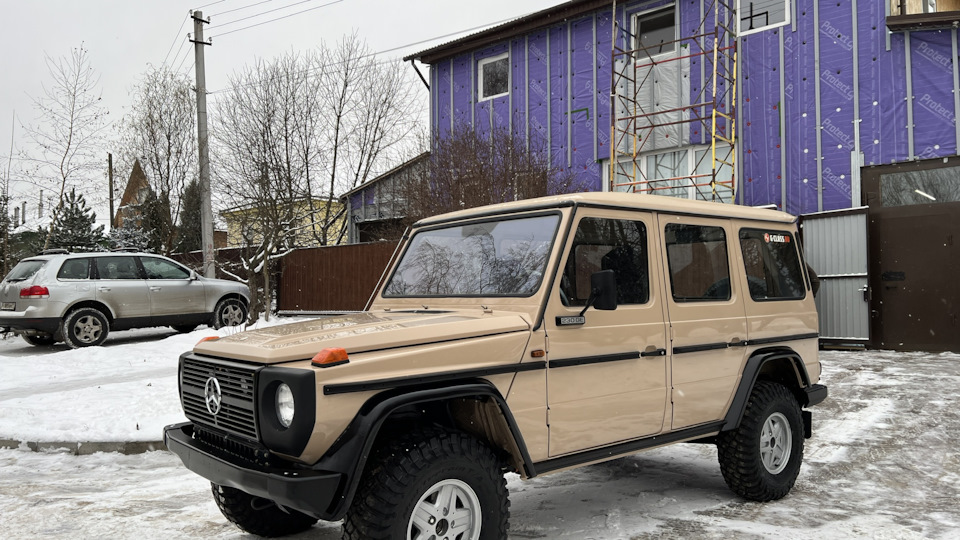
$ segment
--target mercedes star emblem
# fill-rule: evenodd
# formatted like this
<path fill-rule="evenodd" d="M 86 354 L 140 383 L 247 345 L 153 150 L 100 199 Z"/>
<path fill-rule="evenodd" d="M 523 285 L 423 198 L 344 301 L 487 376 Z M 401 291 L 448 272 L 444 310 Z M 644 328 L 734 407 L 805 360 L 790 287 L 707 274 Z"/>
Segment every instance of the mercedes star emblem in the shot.
<path fill-rule="evenodd" d="M 209 413 L 213 415 L 217 415 L 221 408 L 222 397 L 220 385 L 216 377 L 209 377 L 206 382 L 204 394 L 206 407 Z"/>

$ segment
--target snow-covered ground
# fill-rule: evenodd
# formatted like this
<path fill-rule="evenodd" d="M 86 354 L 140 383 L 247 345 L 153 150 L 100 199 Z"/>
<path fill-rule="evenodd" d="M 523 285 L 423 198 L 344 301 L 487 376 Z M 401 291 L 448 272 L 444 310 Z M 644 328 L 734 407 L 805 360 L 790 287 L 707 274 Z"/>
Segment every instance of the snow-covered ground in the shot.
<path fill-rule="evenodd" d="M 831 398 L 814 409 L 814 437 L 806 442 L 805 463 L 794 491 L 783 500 L 769 503 L 744 502 L 727 490 L 720 475 L 714 446 L 676 445 L 593 466 L 524 481 L 513 475 L 508 478 L 511 498 L 510 537 L 560 539 L 729 538 L 864 538 L 881 539 L 960 538 L 960 457 L 953 439 L 960 430 L 957 396 L 960 385 L 960 355 L 880 352 L 823 352 L 821 357 Z M 176 357 L 214 330 L 202 329 L 183 335 L 156 329 L 114 334 L 103 347 L 72 352 L 62 347 L 37 349 L 16 338 L 0 340 L 0 439 L 39 441 L 158 441 L 163 426 L 183 419 L 176 392 Z M 76 456 L 66 451 L 33 452 L 24 448 L 0 450 L 0 538 L 247 538 L 223 518 L 212 501 L 208 482 L 184 469 L 176 456 L 163 451 L 132 455 L 110 453 Z M 295 538 L 339 539 L 338 524 L 321 524 Z"/>

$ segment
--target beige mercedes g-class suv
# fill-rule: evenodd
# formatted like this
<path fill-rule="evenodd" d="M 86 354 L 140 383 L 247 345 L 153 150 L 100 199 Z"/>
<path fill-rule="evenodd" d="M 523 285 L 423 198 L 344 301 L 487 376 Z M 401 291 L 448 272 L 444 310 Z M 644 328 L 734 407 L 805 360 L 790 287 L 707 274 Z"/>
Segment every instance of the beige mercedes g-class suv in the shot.
<path fill-rule="evenodd" d="M 733 492 L 749 500 L 764 501 L 785 497 L 799 474 L 805 438 L 812 436 L 810 407 L 827 398 L 827 388 L 819 384 L 818 319 L 797 235 L 797 218 L 779 211 L 633 194 L 595 193 L 540 198 L 461 211 L 418 221 L 388 268 L 369 311 L 249 331 L 200 343 L 180 359 L 180 400 L 189 422 L 165 428 L 165 443 L 188 468 L 211 481 L 213 496 L 226 518 L 252 534 L 278 536 L 306 530 L 318 520 L 343 520 L 345 539 L 499 539 L 507 536 L 509 508 L 504 472 L 531 478 L 678 442 L 716 443 L 723 477 Z"/>

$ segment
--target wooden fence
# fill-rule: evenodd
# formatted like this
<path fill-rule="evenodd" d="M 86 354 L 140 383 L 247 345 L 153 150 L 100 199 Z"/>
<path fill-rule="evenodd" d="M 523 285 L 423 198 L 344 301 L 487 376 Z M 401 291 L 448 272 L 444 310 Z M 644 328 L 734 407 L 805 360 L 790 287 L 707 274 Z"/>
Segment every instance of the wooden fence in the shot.
<path fill-rule="evenodd" d="M 372 243 L 298 249 L 283 258 L 278 287 L 278 309 L 282 311 L 346 311 L 363 310 L 397 246 L 396 242 L 376 242 Z"/>

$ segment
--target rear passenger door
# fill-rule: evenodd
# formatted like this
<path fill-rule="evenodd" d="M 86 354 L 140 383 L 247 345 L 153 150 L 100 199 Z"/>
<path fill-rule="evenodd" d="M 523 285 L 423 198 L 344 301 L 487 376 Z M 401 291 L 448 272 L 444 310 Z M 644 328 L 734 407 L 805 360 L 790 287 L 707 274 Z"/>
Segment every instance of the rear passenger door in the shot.
<path fill-rule="evenodd" d="M 133 256 L 104 256 L 95 258 L 97 275 L 96 290 L 96 296 L 99 301 L 107 305 L 113 312 L 122 327 L 126 324 L 143 325 L 148 321 L 150 316 L 150 305 L 147 287 Z"/>
<path fill-rule="evenodd" d="M 666 267 L 665 275 L 666 301 L 670 323 L 672 363 L 671 375 L 673 408 L 672 429 L 678 429 L 719 420 L 726 409 L 737 383 L 746 348 L 747 330 L 741 285 L 738 278 L 735 233 L 729 220 L 682 216 L 659 215 L 659 230 L 663 237 L 663 257 Z"/>
<path fill-rule="evenodd" d="M 661 288 L 659 248 L 652 214 L 636 212 L 593 211 L 585 209 L 578 211 L 556 281 L 552 289 L 544 322 L 548 341 L 548 390 L 549 456 L 556 456 L 662 432 L 667 401 L 666 334 Z M 610 269 L 617 275 L 617 310 L 603 311 L 590 308 L 580 317 L 591 291 L 590 277 L 594 272 Z"/>

